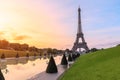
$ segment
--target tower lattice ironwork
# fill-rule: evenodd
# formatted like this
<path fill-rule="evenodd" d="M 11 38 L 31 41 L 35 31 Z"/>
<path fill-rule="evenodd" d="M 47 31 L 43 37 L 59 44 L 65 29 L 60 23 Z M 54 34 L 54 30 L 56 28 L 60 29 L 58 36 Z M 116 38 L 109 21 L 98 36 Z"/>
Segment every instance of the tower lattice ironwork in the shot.
<path fill-rule="evenodd" d="M 81 20 L 81 13 L 80 15 L 81 10 L 82 9 L 78 8 L 78 24 L 77 35 L 76 40 L 73 46 L 72 50 L 75 51 L 79 50 L 80 54 L 82 51 L 81 50 L 82 48 L 86 50 L 87 52 L 89 49 L 86 42 L 85 43 L 84 35 L 82 31 Z"/>

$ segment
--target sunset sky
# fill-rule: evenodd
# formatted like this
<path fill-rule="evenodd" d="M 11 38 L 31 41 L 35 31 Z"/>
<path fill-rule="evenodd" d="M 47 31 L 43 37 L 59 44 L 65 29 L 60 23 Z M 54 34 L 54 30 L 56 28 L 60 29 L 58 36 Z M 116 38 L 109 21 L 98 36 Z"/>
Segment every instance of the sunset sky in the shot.
<path fill-rule="evenodd" d="M 82 22 L 82 27 L 86 42 L 87 42 L 90 48 L 94 47 L 101 48 L 110 47 L 120 43 L 120 5 L 119 7 L 120 1 L 118 0 L 0 0 L 0 39 L 5 39 L 9 41 L 10 42 L 27 43 L 31 46 L 35 46 L 39 48 L 48 48 L 48 47 L 60 49 L 64 49 L 68 48 L 71 49 L 75 40 L 77 31 L 78 22 L 77 17 L 78 15 L 77 10 L 80 5 L 82 12 L 81 11 Z"/>

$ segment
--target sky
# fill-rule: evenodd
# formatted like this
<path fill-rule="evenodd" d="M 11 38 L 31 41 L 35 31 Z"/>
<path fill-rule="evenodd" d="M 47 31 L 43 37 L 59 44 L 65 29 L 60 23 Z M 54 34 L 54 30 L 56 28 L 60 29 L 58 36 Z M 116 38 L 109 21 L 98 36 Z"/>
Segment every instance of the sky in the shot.
<path fill-rule="evenodd" d="M 60 49 L 64 49 L 68 48 L 71 49 L 76 38 L 78 23 L 78 7 L 82 8 L 81 9 L 81 14 L 82 30 L 84 34 L 84 36 L 89 48 L 94 48 L 92 47 L 101 48 L 105 48 L 114 46 L 120 43 L 120 14 L 120 5 L 119 7 L 120 1 L 118 0 L 63 0 L 14 0 L 0 0 L 0 40 L 5 39 L 9 41 L 9 42 L 22 43 L 20 44 L 26 43 L 30 45 L 31 46 L 35 46 L 39 48 L 48 48 L 48 47 Z"/>

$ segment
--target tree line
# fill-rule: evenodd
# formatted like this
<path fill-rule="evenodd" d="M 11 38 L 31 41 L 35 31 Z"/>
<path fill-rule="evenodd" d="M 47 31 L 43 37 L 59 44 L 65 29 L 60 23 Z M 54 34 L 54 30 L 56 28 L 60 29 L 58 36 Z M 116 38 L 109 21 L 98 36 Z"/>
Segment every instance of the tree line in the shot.
<path fill-rule="evenodd" d="M 20 51 L 28 51 L 26 50 L 33 51 L 37 51 L 37 48 L 34 46 L 30 47 L 29 45 L 25 43 L 26 44 L 14 43 L 10 43 L 9 41 L 5 40 L 0 40 L 0 49 L 6 49 Z"/>
<path fill-rule="evenodd" d="M 61 50 L 54 49 L 50 48 L 47 48 L 41 49 L 34 46 L 29 46 L 28 44 L 24 43 L 25 44 L 15 43 L 10 43 L 9 41 L 5 40 L 0 40 L 0 49 L 14 50 L 17 51 L 28 51 L 33 52 L 31 51 L 36 52 L 42 53 L 46 51 L 46 55 L 48 52 L 48 54 L 52 54 L 50 53 L 55 54 L 63 51 Z"/>

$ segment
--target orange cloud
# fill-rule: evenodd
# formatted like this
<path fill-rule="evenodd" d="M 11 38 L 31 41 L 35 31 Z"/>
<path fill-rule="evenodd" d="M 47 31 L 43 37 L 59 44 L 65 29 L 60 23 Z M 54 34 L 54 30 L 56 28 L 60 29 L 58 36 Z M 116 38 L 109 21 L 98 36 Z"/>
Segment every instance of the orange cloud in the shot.
<path fill-rule="evenodd" d="M 0 35 L 3 35 L 5 33 L 1 31 L 0 30 Z"/>
<path fill-rule="evenodd" d="M 18 35 L 20 36 L 17 36 L 13 39 L 16 40 L 22 40 L 30 38 L 30 36 L 22 35 Z"/>

